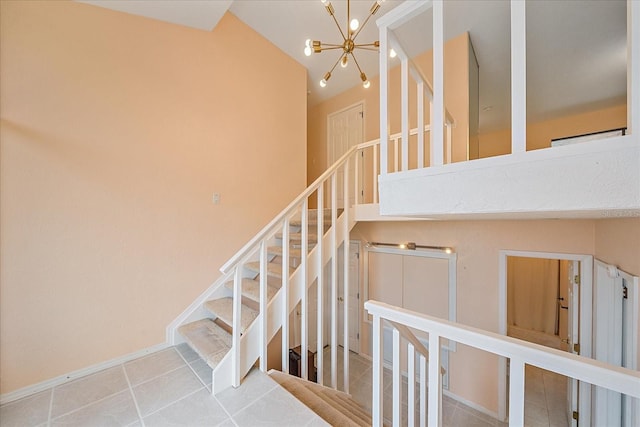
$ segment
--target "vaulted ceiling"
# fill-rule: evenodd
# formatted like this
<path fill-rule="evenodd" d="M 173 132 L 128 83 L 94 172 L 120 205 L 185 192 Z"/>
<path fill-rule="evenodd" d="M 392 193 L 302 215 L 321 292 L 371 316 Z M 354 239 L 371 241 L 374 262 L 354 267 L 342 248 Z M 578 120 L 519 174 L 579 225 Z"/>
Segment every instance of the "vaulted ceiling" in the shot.
<path fill-rule="evenodd" d="M 577 113 L 586 109 L 623 103 L 626 97 L 626 0 L 558 1 L 532 1 L 527 1 L 527 112 L 529 121 L 542 120 L 552 115 Z M 205 30 L 210 32 L 228 10 L 308 69 L 308 105 L 314 105 L 360 83 L 360 75 L 351 64 L 344 69 L 336 68 L 327 87 L 321 88 L 318 83 L 339 57 L 339 52 L 330 51 L 306 57 L 303 52 L 305 40 L 310 38 L 330 43 L 340 43 L 343 38 L 320 0 L 223 0 L 209 1 L 187 0 L 132 0 L 124 1 L 88 0 L 82 2 Z M 510 119 L 510 9 L 508 0 L 458 0 L 444 2 L 445 40 L 469 30 L 480 71 L 480 126 L 482 132 L 508 127 Z M 431 16 L 429 12 L 413 20 L 396 32 L 408 53 L 417 54 L 431 49 Z M 358 42 L 366 43 L 379 39 L 374 20 L 400 4 L 400 0 L 386 0 L 358 37 Z M 379 75 L 377 53 L 357 52 L 358 61 L 369 78 Z M 350 15 L 364 21 L 374 0 L 352 0 Z M 336 17 L 344 29 L 346 22 L 346 0 L 332 0 Z"/>

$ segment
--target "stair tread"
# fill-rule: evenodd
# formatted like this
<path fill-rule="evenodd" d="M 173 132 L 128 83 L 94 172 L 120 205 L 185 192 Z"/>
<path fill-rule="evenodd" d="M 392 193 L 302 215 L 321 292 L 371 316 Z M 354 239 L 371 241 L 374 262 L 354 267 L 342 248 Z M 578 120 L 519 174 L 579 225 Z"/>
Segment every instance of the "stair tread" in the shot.
<path fill-rule="evenodd" d="M 301 242 L 302 240 L 302 234 L 300 233 L 289 233 L 289 241 L 292 242 Z M 308 233 L 307 237 L 309 243 L 313 243 L 317 242 L 317 234 L 315 233 Z M 283 238 L 283 234 L 283 232 L 276 233 L 276 238 L 281 239 Z"/>
<path fill-rule="evenodd" d="M 310 219 L 315 218 L 317 218 L 318 214 L 317 209 L 309 209 L 308 212 L 308 216 Z M 323 210 L 323 214 L 324 218 L 330 218 L 332 213 L 332 209 L 330 208 L 326 208 Z M 338 216 L 343 212 L 343 208 L 338 208 L 337 211 L 337 216 Z"/>
<path fill-rule="evenodd" d="M 204 305 L 207 310 L 214 314 L 223 322 L 232 327 L 233 325 L 233 298 L 226 297 L 224 298 L 207 301 Z M 259 312 L 250 308 L 245 305 L 242 305 L 241 314 L 241 333 L 244 333 L 249 326 L 258 316 Z"/>
<path fill-rule="evenodd" d="M 301 227 L 302 225 L 302 220 L 299 218 L 294 218 L 296 219 L 291 219 L 289 223 L 292 226 L 297 227 Z M 307 226 L 312 227 L 316 227 L 317 229 L 318 220 L 315 218 L 308 218 Z M 330 222 L 331 218 L 330 217 L 323 221 L 323 225 L 326 232 L 326 229 L 330 227 Z"/>
<path fill-rule="evenodd" d="M 282 276 L 282 265 L 275 263 L 267 263 L 267 274 L 274 277 L 281 278 Z M 258 274 L 260 273 L 260 261 L 250 262 L 244 264 L 244 267 Z M 290 267 L 290 274 L 294 272 L 296 268 Z"/>
<path fill-rule="evenodd" d="M 261 302 L 260 301 L 260 282 L 258 281 L 247 278 L 242 278 L 242 296 L 257 303 Z M 271 300 L 278 290 L 275 286 L 267 285 L 267 301 Z M 224 285 L 228 289 L 233 290 L 234 284 L 233 280 L 228 282 Z"/>
<path fill-rule="evenodd" d="M 267 252 L 271 255 L 275 255 L 282 256 L 283 251 L 282 246 L 272 246 L 268 247 Z M 292 257 L 296 258 L 300 258 L 301 254 L 301 248 L 289 248 L 289 256 Z M 310 246 L 309 250 L 313 248 L 311 247 Z"/>
<path fill-rule="evenodd" d="M 272 370 L 268 374 L 286 390 L 307 406 L 327 422 L 333 425 L 346 425 L 371 426 L 371 417 L 351 396 L 345 393 L 326 387 L 277 371 Z"/>
<path fill-rule="evenodd" d="M 212 319 L 207 318 L 182 325 L 178 330 L 192 349 L 212 368 L 216 367 L 231 348 L 231 335 L 215 323 Z"/>

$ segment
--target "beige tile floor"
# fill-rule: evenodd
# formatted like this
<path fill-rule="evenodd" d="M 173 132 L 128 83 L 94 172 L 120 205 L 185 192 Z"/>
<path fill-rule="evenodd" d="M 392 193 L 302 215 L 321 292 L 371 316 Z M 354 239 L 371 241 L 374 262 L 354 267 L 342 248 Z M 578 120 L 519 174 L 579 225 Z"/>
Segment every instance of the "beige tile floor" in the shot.
<path fill-rule="evenodd" d="M 256 370 L 247 377 L 240 388 L 227 390 L 215 396 L 210 395 L 211 369 L 184 344 L 75 380 L 0 407 L 0 427 L 37 426 L 235 426 L 275 425 L 282 426 L 327 425 L 305 406 L 293 399 L 270 378 Z M 554 427 L 566 426 L 563 407 L 566 382 L 565 378 L 529 365 L 526 370 L 526 382 L 525 425 L 533 427 L 543 426 Z M 507 425 L 445 396 L 443 400 L 443 426 L 473 426 L 482 427 Z M 372 385 L 370 360 L 350 352 L 349 382 L 351 395 L 365 408 L 370 410 Z M 388 425 L 391 417 L 391 374 L 386 370 L 383 378 L 384 394 L 384 416 Z M 324 384 L 330 384 L 330 362 L 329 349 L 325 349 Z M 343 390 L 342 349 L 338 351 L 338 388 Z M 407 425 L 407 385 L 405 380 L 403 390 L 403 425 Z"/>
<path fill-rule="evenodd" d="M 229 389 L 215 396 L 210 394 L 211 370 L 186 344 L 158 352 L 52 388 L 17 401 L 0 406 L 0 427 L 51 426 L 147 426 L 255 426 L 259 425 L 318 426 L 327 425 L 305 406 L 293 398 L 268 376 L 257 370 L 253 370 L 238 389 Z"/>

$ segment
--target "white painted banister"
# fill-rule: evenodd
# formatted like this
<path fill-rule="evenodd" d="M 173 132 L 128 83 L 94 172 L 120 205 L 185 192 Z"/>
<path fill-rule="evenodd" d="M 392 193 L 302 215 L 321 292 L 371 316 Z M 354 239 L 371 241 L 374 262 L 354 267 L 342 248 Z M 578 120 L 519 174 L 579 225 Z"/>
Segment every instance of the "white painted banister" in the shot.
<path fill-rule="evenodd" d="M 599 361 L 501 335 L 418 313 L 383 303 L 369 300 L 364 305 L 366 310 L 373 318 L 373 379 L 372 408 L 383 407 L 381 388 L 382 364 L 382 332 L 381 323 L 385 321 L 392 326 L 398 325 L 427 333 L 429 337 L 428 390 L 428 411 L 429 426 L 439 426 L 441 421 L 442 379 L 440 372 L 440 345 L 442 339 L 448 339 L 483 351 L 510 359 L 510 384 L 509 421 L 512 426 L 524 425 L 524 365 L 531 365 L 635 398 L 640 400 L 640 372 L 607 364 Z M 381 415 L 377 409 L 373 411 L 374 426 L 382 425 Z M 394 328 L 394 354 L 400 351 L 395 349 L 396 334 L 400 338 L 400 331 Z M 425 371 L 421 360 L 421 374 Z M 397 415 L 394 408 L 394 423 Z M 394 389 L 394 406 L 396 402 Z"/>
<path fill-rule="evenodd" d="M 302 202 L 310 197 L 318 188 L 322 184 L 333 176 L 333 175 L 343 164 L 360 146 L 355 146 L 349 150 L 299 195 L 282 211 L 271 221 L 220 268 L 221 273 L 226 273 L 232 270 L 236 264 L 246 262 L 253 254 L 258 244 L 269 237 L 279 226 L 286 217 L 291 217 L 300 206 Z"/>

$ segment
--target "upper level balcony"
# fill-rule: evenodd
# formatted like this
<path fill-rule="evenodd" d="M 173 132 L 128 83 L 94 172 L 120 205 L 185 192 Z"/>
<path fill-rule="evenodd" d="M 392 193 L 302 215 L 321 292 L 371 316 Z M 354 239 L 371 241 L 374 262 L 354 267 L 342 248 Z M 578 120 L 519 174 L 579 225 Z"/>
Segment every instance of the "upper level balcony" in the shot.
<path fill-rule="evenodd" d="M 640 4 L 634 1 L 604 2 L 456 2 L 428 1 L 405 3 L 378 20 L 381 52 L 396 52 L 398 59 L 380 54 L 380 135 L 388 135 L 381 138 L 379 151 L 373 148 L 374 169 L 379 168 L 378 182 L 373 184 L 373 203 L 379 202 L 380 215 L 430 218 L 590 218 L 640 216 L 640 77 Z M 578 135 L 594 133 L 596 137 L 570 138 Z M 417 48 L 417 38 L 424 42 Z"/>

